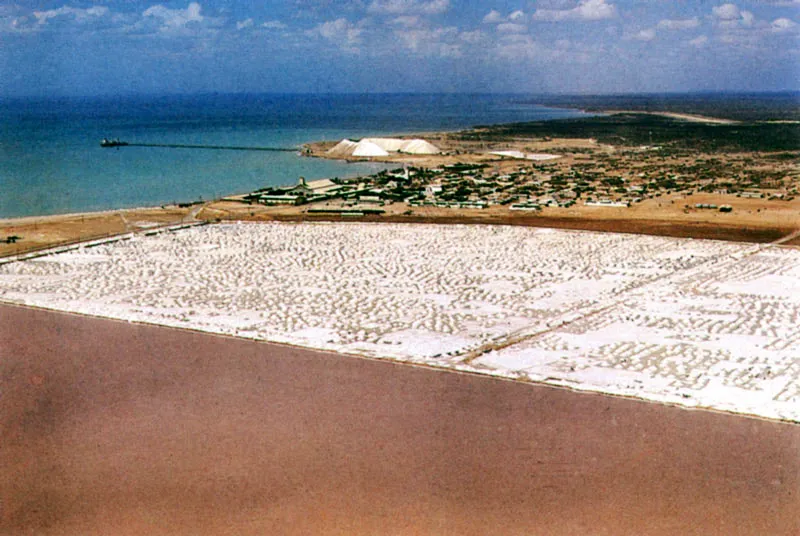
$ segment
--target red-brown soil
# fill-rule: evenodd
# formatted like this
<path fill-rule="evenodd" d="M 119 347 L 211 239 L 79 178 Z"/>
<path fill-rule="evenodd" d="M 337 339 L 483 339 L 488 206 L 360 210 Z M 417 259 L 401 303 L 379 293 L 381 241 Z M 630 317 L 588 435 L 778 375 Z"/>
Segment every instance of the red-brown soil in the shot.
<path fill-rule="evenodd" d="M 775 535 L 800 534 L 800 426 L 498 380 L 183 331 L 0 305 L 0 533 L 9 535 L 344 534 L 446 534 Z"/>
<path fill-rule="evenodd" d="M 448 216 L 405 216 L 399 215 L 377 216 L 366 215 L 358 218 L 324 214 L 303 214 L 287 216 L 262 217 L 256 221 L 302 222 L 349 221 L 384 223 L 470 224 L 512 225 L 603 232 L 638 234 L 660 236 L 760 243 L 771 243 L 793 232 L 794 228 L 766 228 L 716 225 L 702 222 L 696 223 L 678 223 L 665 221 L 585 219 L 574 217 L 507 216 L 486 217 L 458 215 Z"/>

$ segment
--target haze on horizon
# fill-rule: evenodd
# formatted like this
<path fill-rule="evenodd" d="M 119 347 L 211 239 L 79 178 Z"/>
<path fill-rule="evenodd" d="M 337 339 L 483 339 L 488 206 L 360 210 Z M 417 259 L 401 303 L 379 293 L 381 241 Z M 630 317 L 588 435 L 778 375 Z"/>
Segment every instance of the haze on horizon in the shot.
<path fill-rule="evenodd" d="M 469 0 L 301 0 L 253 3 L 229 0 L 163 1 L 114 0 L 98 3 L 75 0 L 0 3 L 0 97 L 29 96 L 100 95 L 126 93 L 270 92 L 437 92 L 622 93 L 716 91 L 776 91 L 800 89 L 800 0 L 740 0 L 731 4 L 722 1 L 596 0 L 481 1 Z"/>

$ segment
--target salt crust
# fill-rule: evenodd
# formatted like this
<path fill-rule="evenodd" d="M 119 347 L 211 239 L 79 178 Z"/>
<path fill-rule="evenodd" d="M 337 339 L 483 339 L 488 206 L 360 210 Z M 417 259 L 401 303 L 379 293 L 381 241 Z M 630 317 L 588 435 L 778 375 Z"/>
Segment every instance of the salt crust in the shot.
<path fill-rule="evenodd" d="M 698 240 L 511 227 L 340 223 L 336 224 L 222 224 L 98 245 L 0 266 L 0 292 L 4 301 L 134 321 L 167 325 L 502 376 L 680 404 L 800 421 L 800 250 Z"/>

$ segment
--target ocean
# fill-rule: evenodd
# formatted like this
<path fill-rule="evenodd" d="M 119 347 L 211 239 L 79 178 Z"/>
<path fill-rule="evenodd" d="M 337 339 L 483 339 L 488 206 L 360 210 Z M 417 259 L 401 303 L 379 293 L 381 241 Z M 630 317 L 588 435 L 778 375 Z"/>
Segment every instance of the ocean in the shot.
<path fill-rule="evenodd" d="M 132 143 L 298 148 L 305 142 L 383 135 L 462 129 L 471 126 L 580 116 L 582 112 L 525 104 L 525 95 L 421 95 L 399 94 L 357 95 L 269 95 L 138 96 L 46 99 L 7 99 L 0 101 L 0 218 L 93 211 L 194 201 L 247 192 L 263 187 L 295 183 L 300 175 L 309 179 L 347 177 L 373 173 L 386 167 L 380 163 L 347 163 L 304 157 L 295 151 L 277 152 L 151 147 L 100 148 L 102 138 L 116 138 Z"/>

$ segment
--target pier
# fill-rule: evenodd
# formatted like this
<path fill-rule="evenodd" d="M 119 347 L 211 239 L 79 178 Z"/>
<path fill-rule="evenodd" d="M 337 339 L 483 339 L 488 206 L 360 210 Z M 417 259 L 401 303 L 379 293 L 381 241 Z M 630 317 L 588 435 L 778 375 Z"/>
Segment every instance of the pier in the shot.
<path fill-rule="evenodd" d="M 101 143 L 101 147 L 107 148 L 116 147 L 145 147 L 168 148 L 193 149 L 227 150 L 244 151 L 290 152 L 294 152 L 300 150 L 299 148 L 275 147 L 239 146 L 204 145 L 184 144 L 168 144 L 115 142 L 112 144 L 105 144 Z"/>

